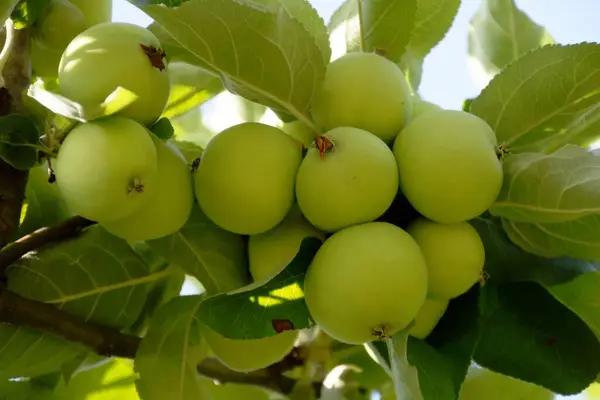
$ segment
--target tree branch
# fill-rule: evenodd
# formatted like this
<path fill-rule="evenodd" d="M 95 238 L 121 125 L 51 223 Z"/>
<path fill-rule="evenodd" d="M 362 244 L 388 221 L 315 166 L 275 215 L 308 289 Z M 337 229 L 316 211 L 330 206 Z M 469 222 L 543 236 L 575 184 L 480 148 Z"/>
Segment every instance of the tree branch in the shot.
<path fill-rule="evenodd" d="M 11 23 L 6 23 L 6 41 L 5 46 L 10 46 L 9 51 L 3 54 L 0 73 L 4 85 L 0 89 L 0 116 L 16 113 L 27 115 L 28 113 L 22 101 L 22 97 L 29 86 L 31 78 L 29 56 L 29 29 L 15 29 Z M 10 242 L 19 225 L 20 217 L 28 176 L 28 171 L 21 171 L 14 168 L 7 163 L 0 159 L 0 249 Z M 10 36 L 10 44 L 8 39 Z"/>
<path fill-rule="evenodd" d="M 61 338 L 65 340 L 83 345 L 101 356 L 127 358 L 134 359 L 141 341 L 139 337 L 122 333 L 117 330 L 104 326 L 84 321 L 51 305 L 29 299 L 7 290 L 5 286 L 0 284 L 0 321 L 6 323 L 17 326 L 26 326 Z M 197 368 L 198 373 L 208 378 L 225 383 L 239 383 L 263 386 L 282 393 L 287 394 L 291 392 L 297 381 L 284 375 L 285 372 L 301 364 L 296 351 L 292 351 L 289 355 L 279 362 L 269 367 L 248 373 L 237 372 L 229 369 L 213 358 L 206 358 Z M 317 382 L 314 386 L 318 393 L 321 384 Z"/>
<path fill-rule="evenodd" d="M 114 329 L 83 321 L 76 317 L 62 311 L 51 305 L 28 299 L 6 289 L 5 285 L 0 285 L 0 321 L 17 326 L 26 326 L 61 337 L 66 340 L 84 345 L 90 348 L 100 355 L 105 356 L 115 356 L 127 358 L 134 358 L 141 339 L 135 336 L 123 334 Z"/>
<path fill-rule="evenodd" d="M 75 237 L 81 233 L 85 228 L 96 223 L 79 216 L 76 216 L 52 226 L 43 227 L 23 237 L 0 250 L 0 275 L 3 275 L 8 267 L 13 263 L 17 261 L 24 255 L 31 251 L 37 250 L 46 245 L 52 243 Z"/>

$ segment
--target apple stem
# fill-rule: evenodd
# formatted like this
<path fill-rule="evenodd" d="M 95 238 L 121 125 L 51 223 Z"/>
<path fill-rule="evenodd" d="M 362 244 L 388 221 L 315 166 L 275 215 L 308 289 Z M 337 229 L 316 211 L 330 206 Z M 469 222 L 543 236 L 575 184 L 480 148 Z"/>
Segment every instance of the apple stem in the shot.
<path fill-rule="evenodd" d="M 330 139 L 323 135 L 320 135 L 316 136 L 314 141 L 315 145 L 319 152 L 321 160 L 325 158 L 325 154 L 330 151 L 335 147 L 333 142 Z"/>

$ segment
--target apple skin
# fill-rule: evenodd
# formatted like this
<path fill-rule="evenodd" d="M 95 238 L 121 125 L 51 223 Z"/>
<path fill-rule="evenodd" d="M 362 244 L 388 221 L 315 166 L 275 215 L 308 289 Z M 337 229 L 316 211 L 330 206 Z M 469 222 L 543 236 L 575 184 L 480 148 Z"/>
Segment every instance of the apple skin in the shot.
<path fill-rule="evenodd" d="M 455 223 L 465 221 L 479 216 L 493 204 L 501 190 L 503 179 L 503 166 L 496 153 L 496 138 L 490 126 L 479 117 L 462 111 L 450 110 L 425 113 L 412 121 L 396 138 L 393 148 L 398 164 L 401 190 L 415 209 L 427 218 L 440 223 Z"/>
<path fill-rule="evenodd" d="M 157 156 L 157 175 L 153 191 L 146 202 L 125 218 L 113 221 L 108 221 L 101 225 L 109 232 L 128 241 L 144 241 L 156 239 L 172 234 L 180 230 L 187 221 L 190 216 L 194 202 L 192 174 L 188 165 L 180 151 L 171 143 L 165 143 L 154 135 L 149 133 L 155 145 Z"/>
<path fill-rule="evenodd" d="M 426 113 L 444 110 L 439 106 L 431 102 L 422 99 L 417 96 L 414 96 L 413 101 L 413 113 L 412 118 L 413 120 L 422 115 Z"/>
<path fill-rule="evenodd" d="M 211 396 L 211 400 L 290 400 L 286 397 L 276 392 L 270 390 L 262 386 L 258 386 L 249 384 L 233 383 L 218 384 L 206 379 L 202 378 L 202 382 L 207 389 Z"/>
<path fill-rule="evenodd" d="M 449 304 L 449 300 L 439 299 L 433 299 L 427 298 L 418 313 L 415 319 L 415 323 L 408 333 L 411 335 L 419 339 L 425 339 L 434 329 L 446 311 Z"/>
<path fill-rule="evenodd" d="M 463 384 L 460 391 L 459 400 L 551 400 L 555 398 L 554 393 L 543 387 L 486 369 L 471 367 Z"/>
<path fill-rule="evenodd" d="M 325 233 L 312 226 L 305 218 L 295 203 L 285 219 L 277 226 L 273 229 L 264 233 L 256 235 L 251 235 L 248 240 L 248 247 L 249 269 L 254 281 L 262 281 L 273 277 L 280 273 L 293 259 L 297 253 L 303 240 L 308 237 L 314 237 L 325 240 Z"/>
<path fill-rule="evenodd" d="M 112 21 L 113 4 L 113 0 L 69 0 L 74 4 L 82 11 L 86 19 L 88 26 L 91 26 Z"/>
<path fill-rule="evenodd" d="M 296 120 L 282 125 L 281 128 L 284 132 L 291 136 L 295 139 L 302 143 L 304 147 L 308 148 L 316 136 L 316 132 L 309 127 L 301 121 Z"/>
<path fill-rule="evenodd" d="M 85 17 L 81 10 L 71 2 L 67 0 L 52 0 L 44 12 L 35 22 L 32 33 L 30 43 L 30 56 L 32 71 L 34 75 L 48 79 L 55 79 L 58 74 L 58 68 L 62 54 L 70 42 L 79 34 L 88 28 Z"/>
<path fill-rule="evenodd" d="M 123 218 L 138 209 L 150 196 L 157 177 L 157 156 L 155 146 L 146 128 L 133 120 L 120 117 L 109 117 L 76 126 L 67 136 L 61 145 L 55 162 L 53 166 L 57 184 L 70 210 L 74 213 L 99 223 Z M 133 186 L 138 184 L 137 190 Z"/>
<path fill-rule="evenodd" d="M 302 212 L 310 223 L 324 232 L 334 232 L 349 226 L 373 221 L 383 215 L 393 202 L 398 190 L 398 172 L 395 158 L 389 147 L 380 139 L 361 129 L 349 127 L 335 128 L 323 135 L 335 146 L 321 157 L 319 150 L 314 144 L 310 147 L 298 171 L 296 182 L 296 195 L 298 204 Z"/>
<path fill-rule="evenodd" d="M 202 330 L 203 336 L 210 348 L 211 354 L 215 356 L 219 361 L 232 370 L 240 372 L 248 372 L 264 368 L 277 362 L 284 358 L 293 348 L 298 336 L 298 330 L 285 331 L 276 335 L 257 339 L 242 340 L 226 338 L 205 325 L 202 325 Z"/>
<path fill-rule="evenodd" d="M 72 40 L 76 36 L 88 27 L 84 14 L 78 7 L 68 0 L 52 0 L 44 12 L 36 21 L 34 25 L 35 29 L 35 37 L 45 46 L 54 49 L 64 50 Z"/>
<path fill-rule="evenodd" d="M 161 44 L 154 34 L 147 29 L 133 24 L 110 22 L 92 26 L 74 38 L 64 52 L 61 58 L 58 71 L 59 89 L 62 95 L 85 106 L 98 106 L 113 92 L 120 86 L 136 94 L 137 98 L 134 102 L 119 112 L 118 115 L 136 120 L 144 125 L 150 125 L 157 120 L 165 108 L 171 91 L 171 86 L 166 59 L 163 58 L 164 68 L 154 66 L 150 58 L 140 46 L 143 45 L 161 49 Z"/>
<path fill-rule="evenodd" d="M 315 322 L 331 337 L 341 342 L 351 344 L 360 344 L 390 336 L 406 327 L 417 315 L 425 301 L 427 293 L 427 269 L 424 257 L 418 245 L 410 235 L 400 228 L 386 222 L 372 222 L 346 228 L 337 232 L 325 240 L 309 267 L 305 277 L 304 290 L 306 304 Z"/>
<path fill-rule="evenodd" d="M 483 243 L 476 229 L 467 222 L 451 224 L 440 224 L 420 217 L 408 226 L 407 231 L 419 245 L 426 259 L 428 272 L 428 296 L 437 299 L 452 299 L 465 293 L 475 284 L 479 281 L 482 275 L 485 262 L 485 251 Z"/>
<path fill-rule="evenodd" d="M 368 131 L 377 136 L 386 142 L 392 142 L 396 136 L 412 118 L 412 105 L 410 89 L 400 68 L 391 61 L 375 53 L 353 52 L 345 55 L 335 60 L 328 65 L 323 81 L 316 91 L 312 106 L 312 115 L 320 130 L 324 132 L 338 127 L 347 126 L 358 128 Z"/>
<path fill-rule="evenodd" d="M 17 236 L 22 237 L 42 227 L 56 224 L 73 216 L 66 204 L 64 199 L 57 185 L 48 182 L 48 166 L 46 161 L 42 164 L 34 167 L 30 169 L 26 188 L 25 197 L 26 202 L 22 210 L 22 219 Z"/>
<path fill-rule="evenodd" d="M 195 174 L 195 194 L 199 205 L 206 215 L 217 225 L 224 229 L 237 234 L 250 235 L 262 233 L 274 228 L 283 220 L 291 208 L 294 200 L 294 187 L 296 174 L 302 158 L 302 148 L 301 144 L 277 128 L 260 123 L 246 122 L 229 128 L 214 136 L 207 145 Z"/>

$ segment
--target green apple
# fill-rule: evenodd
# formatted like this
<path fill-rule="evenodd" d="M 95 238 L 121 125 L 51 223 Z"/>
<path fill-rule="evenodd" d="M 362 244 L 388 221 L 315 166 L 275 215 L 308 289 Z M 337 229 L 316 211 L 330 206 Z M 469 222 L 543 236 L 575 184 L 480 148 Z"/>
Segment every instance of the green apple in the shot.
<path fill-rule="evenodd" d="M 328 131 L 337 127 L 350 126 L 366 130 L 387 142 L 391 142 L 405 125 L 410 121 L 412 114 L 412 106 L 410 89 L 401 70 L 395 63 L 375 53 L 353 52 L 345 55 L 335 60 L 328 65 L 323 81 L 316 91 L 312 106 L 312 115 L 316 123 L 322 131 Z"/>
<path fill-rule="evenodd" d="M 91 26 L 102 23 L 111 22 L 112 18 L 113 4 L 113 0 L 69 0 L 74 4 L 82 11 L 85 16 L 88 26 Z"/>
<path fill-rule="evenodd" d="M 60 222 L 72 216 L 72 215 L 57 185 L 48 181 L 48 166 L 46 162 L 30 169 L 25 194 L 25 200 L 22 212 L 24 217 L 19 227 L 18 236 L 21 237 L 34 231 L 42 227 L 52 225 Z"/>
<path fill-rule="evenodd" d="M 160 238 L 179 231 L 186 222 L 190 216 L 194 202 L 192 175 L 189 166 L 180 151 L 171 143 L 166 143 L 150 133 L 156 148 L 157 158 L 157 175 L 153 191 L 146 202 L 129 215 L 121 219 L 106 222 L 101 224 L 106 230 L 115 235 L 129 241 L 145 241 Z"/>
<path fill-rule="evenodd" d="M 372 222 L 343 229 L 335 233 L 327 239 L 318 251 L 307 271 L 304 284 L 304 293 L 307 306 L 314 320 L 325 332 L 338 341 L 350 344 L 363 344 L 370 341 L 386 338 L 403 329 L 415 318 L 425 301 L 427 293 L 427 268 L 424 257 L 418 245 L 410 235 L 400 228 L 386 222 Z"/>
<path fill-rule="evenodd" d="M 170 93 L 171 85 L 165 58 L 160 56 L 161 44 L 154 34 L 147 29 L 136 25 L 125 23 L 102 23 L 89 28 L 74 38 L 63 53 L 58 69 L 59 89 L 62 95 L 85 106 L 98 106 L 114 91 L 119 87 L 129 90 L 137 96 L 136 101 L 117 113 L 121 116 L 131 118 L 145 125 L 150 125 L 158 119 L 166 106 Z"/>
<path fill-rule="evenodd" d="M 417 338 L 422 339 L 426 338 L 431 333 L 445 313 L 449 304 L 449 300 L 441 299 L 434 299 L 428 298 L 419 311 L 414 321 L 414 326 L 410 329 L 409 334 Z"/>
<path fill-rule="evenodd" d="M 419 245 L 426 259 L 428 272 L 428 294 L 430 298 L 445 299 L 452 299 L 465 293 L 482 277 L 485 260 L 485 250 L 481 239 L 476 229 L 467 222 L 448 224 L 440 224 L 420 217 L 408 226 L 407 231 Z"/>
<path fill-rule="evenodd" d="M 417 96 L 413 96 L 413 111 L 412 118 L 413 120 L 418 117 L 426 113 L 440 111 L 443 109 L 441 107 L 431 102 L 424 100 Z"/>
<path fill-rule="evenodd" d="M 203 324 L 202 331 L 205 339 L 210 348 L 211 352 L 219 361 L 232 370 L 243 372 L 248 372 L 264 368 L 281 360 L 293 349 L 298 336 L 298 330 L 293 330 L 285 331 L 276 335 L 257 339 L 240 340 L 226 338 Z"/>
<path fill-rule="evenodd" d="M 293 259 L 296 255 L 303 240 L 308 237 L 314 237 L 324 240 L 326 235 L 310 224 L 305 218 L 295 203 L 288 214 L 282 222 L 274 228 L 269 231 L 259 234 L 250 236 L 248 240 L 248 248 L 249 266 L 250 272 L 254 281 L 261 281 L 273 277 L 282 271 Z"/>
<path fill-rule="evenodd" d="M 68 44 L 79 34 L 88 28 L 85 17 L 80 9 L 70 1 L 66 0 L 52 0 L 41 16 L 36 21 L 30 43 L 30 57 L 33 75 L 46 78 L 56 78 L 58 74 L 58 69 L 61 57 Z"/>
<path fill-rule="evenodd" d="M 505 375 L 486 369 L 472 367 L 469 372 L 461 388 L 459 400 L 550 400 L 554 399 L 554 393 L 543 387 Z"/>
<path fill-rule="evenodd" d="M 286 400 L 287 398 L 277 392 L 272 391 L 262 386 L 238 383 L 228 383 L 220 384 L 204 379 L 202 381 L 205 386 L 212 397 L 211 400 Z"/>
<path fill-rule="evenodd" d="M 429 219 L 441 223 L 457 223 L 477 217 L 487 210 L 497 198 L 503 183 L 503 166 L 496 153 L 496 138 L 490 126 L 482 119 L 466 112 L 453 110 L 444 110 L 425 114 L 417 118 L 398 135 L 392 147 L 398 163 L 401 190 L 416 210 Z"/>
<path fill-rule="evenodd" d="M 52 49 L 57 49 L 62 52 L 74 38 L 88 27 L 85 17 L 81 10 L 71 2 L 67 0 L 51 0 L 44 12 L 36 21 L 34 27 L 34 37 L 43 45 Z"/>
<path fill-rule="evenodd" d="M 135 211 L 147 201 L 155 185 L 157 176 L 157 154 L 155 146 L 146 128 L 133 120 L 120 117 L 110 117 L 79 125 L 71 131 L 61 145 L 54 166 L 56 182 L 71 211 L 93 221 L 104 222 L 123 218 Z"/>
<path fill-rule="evenodd" d="M 295 121 L 283 124 L 281 128 L 284 132 L 291 136 L 298 141 L 308 148 L 314 139 L 317 134 L 313 130 L 301 121 Z"/>
<path fill-rule="evenodd" d="M 260 123 L 246 122 L 226 129 L 212 138 L 205 149 L 195 175 L 195 193 L 199 205 L 206 215 L 217 225 L 226 230 L 239 234 L 252 235 L 262 233 L 274 228 L 285 218 L 293 204 L 295 177 L 302 158 L 302 148 L 301 144 L 277 128 Z"/>
<path fill-rule="evenodd" d="M 309 149 L 298 171 L 296 183 L 296 191 L 297 201 L 302 212 L 311 224 L 324 231 L 331 232 L 353 225 L 372 221 L 382 216 L 392 203 L 398 191 L 398 172 L 394 155 L 390 149 L 381 139 L 361 129 L 349 127 L 333 128 L 325 134 L 316 138 L 314 143 Z"/>
<path fill-rule="evenodd" d="M 46 47 L 38 40 L 35 37 L 30 39 L 30 58 L 32 71 L 33 75 L 44 78 L 55 79 L 58 74 L 58 68 L 63 51 L 60 49 L 54 49 Z"/>

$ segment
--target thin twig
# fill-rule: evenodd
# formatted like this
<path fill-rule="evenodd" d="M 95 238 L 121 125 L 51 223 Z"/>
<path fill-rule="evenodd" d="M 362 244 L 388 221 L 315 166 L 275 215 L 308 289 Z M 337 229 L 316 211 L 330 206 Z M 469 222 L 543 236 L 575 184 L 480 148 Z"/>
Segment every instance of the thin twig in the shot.
<path fill-rule="evenodd" d="M 0 274 L 3 274 L 10 265 L 18 260 L 24 255 L 32 251 L 37 250 L 48 244 L 60 241 L 78 236 L 85 228 L 96 223 L 79 216 L 75 216 L 52 226 L 43 227 L 23 237 L 0 250 Z"/>

